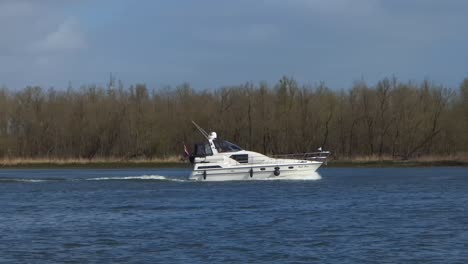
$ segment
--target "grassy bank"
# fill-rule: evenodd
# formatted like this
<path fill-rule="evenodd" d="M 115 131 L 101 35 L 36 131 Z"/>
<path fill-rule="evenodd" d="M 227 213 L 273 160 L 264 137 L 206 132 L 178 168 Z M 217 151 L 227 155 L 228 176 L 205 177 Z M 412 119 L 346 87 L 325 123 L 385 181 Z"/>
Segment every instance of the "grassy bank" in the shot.
<path fill-rule="evenodd" d="M 332 160 L 328 162 L 328 167 L 430 167 L 453 166 L 468 166 L 468 156 L 465 154 L 458 154 L 460 155 L 444 156 L 423 156 L 418 158 L 405 160 L 399 159 L 393 159 L 392 157 L 384 156 L 385 157 L 369 156 L 355 157 L 351 159 L 336 160 Z"/>
<path fill-rule="evenodd" d="M 15 159 L 0 159 L 0 168 L 45 168 L 43 169 L 52 168 L 56 169 L 65 168 L 86 168 L 95 169 L 130 168 L 187 168 L 191 165 L 176 158 L 160 159 L 138 159 L 134 160 L 114 159 L 23 159 L 17 158 Z"/>
<path fill-rule="evenodd" d="M 0 159 L 0 168 L 42 168 L 46 169 L 51 168 L 55 169 L 66 168 L 87 168 L 91 169 L 134 168 L 189 168 L 192 166 L 187 162 L 185 162 L 176 157 L 172 157 L 165 159 L 136 159 L 132 160 L 116 159 L 25 159 L 20 158 L 12 159 Z M 327 167 L 426 167 L 449 166 L 468 166 L 468 157 L 457 156 L 443 157 L 432 157 L 426 157 L 408 160 L 394 160 L 387 157 L 382 158 L 372 157 L 357 157 L 352 159 L 338 160 L 329 160 Z"/>
<path fill-rule="evenodd" d="M 427 161 L 409 160 L 396 160 L 390 161 L 386 160 L 382 161 L 364 161 L 342 160 L 329 161 L 327 166 L 330 167 L 371 167 L 375 168 L 380 167 L 415 167 L 443 167 L 464 166 L 468 166 L 468 161 L 452 160 Z"/>

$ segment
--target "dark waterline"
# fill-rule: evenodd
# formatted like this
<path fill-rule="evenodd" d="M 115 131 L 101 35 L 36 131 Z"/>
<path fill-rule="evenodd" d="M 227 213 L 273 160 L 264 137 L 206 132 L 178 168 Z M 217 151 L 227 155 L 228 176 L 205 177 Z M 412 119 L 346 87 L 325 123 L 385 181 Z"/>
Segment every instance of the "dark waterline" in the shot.
<path fill-rule="evenodd" d="M 468 263 L 468 168 L 397 168 L 375 169 L 324 168 L 320 172 L 323 178 L 316 181 L 269 181 L 202 183 L 184 181 L 190 171 L 181 169 L 69 170 L 32 170 L 22 169 L 0 170 L 0 263 L 204 263 L 243 263 L 247 262 L 266 263 Z"/>

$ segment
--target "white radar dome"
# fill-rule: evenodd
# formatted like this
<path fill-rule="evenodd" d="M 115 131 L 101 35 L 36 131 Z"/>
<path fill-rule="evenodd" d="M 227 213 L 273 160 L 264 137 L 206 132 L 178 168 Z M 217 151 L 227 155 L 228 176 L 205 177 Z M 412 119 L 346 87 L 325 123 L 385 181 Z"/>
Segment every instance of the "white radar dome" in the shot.
<path fill-rule="evenodd" d="M 216 132 L 211 132 L 209 135 L 209 139 L 211 139 L 212 140 L 217 138 L 217 136 Z"/>

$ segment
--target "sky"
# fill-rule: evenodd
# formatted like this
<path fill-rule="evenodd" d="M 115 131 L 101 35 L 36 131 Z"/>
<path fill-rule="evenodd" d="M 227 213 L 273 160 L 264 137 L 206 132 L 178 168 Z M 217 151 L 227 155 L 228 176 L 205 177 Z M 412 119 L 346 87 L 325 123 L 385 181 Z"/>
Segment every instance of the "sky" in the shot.
<path fill-rule="evenodd" d="M 385 77 L 395 76 L 402 81 L 421 81 L 425 79 L 451 87 L 456 87 L 468 76 L 468 1 L 462 0 L 229 0 L 98 0 L 0 0 L 0 85 L 13 89 L 20 89 L 28 85 L 62 88 L 91 84 L 105 85 L 111 73 L 125 84 L 145 83 L 149 86 L 174 86 L 187 82 L 197 89 L 208 89 L 251 82 L 275 83 L 283 76 L 293 77 L 301 83 L 313 85 L 322 82 L 335 89 L 346 89 L 359 79 L 372 84 Z"/>

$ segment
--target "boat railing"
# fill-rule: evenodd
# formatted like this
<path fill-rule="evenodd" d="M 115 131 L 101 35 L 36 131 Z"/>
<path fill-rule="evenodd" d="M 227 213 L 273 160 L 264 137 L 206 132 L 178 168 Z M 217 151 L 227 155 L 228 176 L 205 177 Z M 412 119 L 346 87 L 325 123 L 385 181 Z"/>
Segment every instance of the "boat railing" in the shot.
<path fill-rule="evenodd" d="M 326 166 L 327 160 L 331 153 L 330 151 L 319 151 L 317 152 L 298 153 L 290 154 L 286 154 L 274 155 L 271 157 L 278 159 L 289 159 L 306 160 L 323 162 Z"/>

